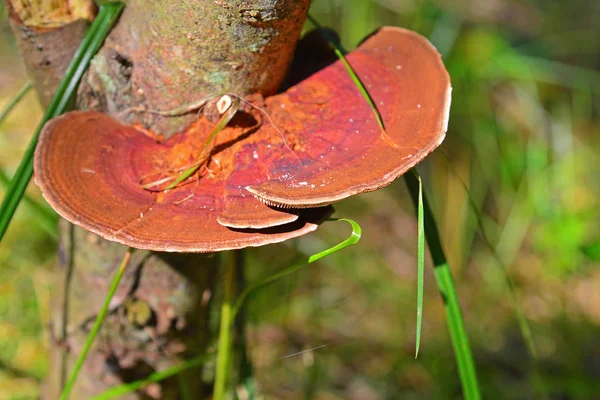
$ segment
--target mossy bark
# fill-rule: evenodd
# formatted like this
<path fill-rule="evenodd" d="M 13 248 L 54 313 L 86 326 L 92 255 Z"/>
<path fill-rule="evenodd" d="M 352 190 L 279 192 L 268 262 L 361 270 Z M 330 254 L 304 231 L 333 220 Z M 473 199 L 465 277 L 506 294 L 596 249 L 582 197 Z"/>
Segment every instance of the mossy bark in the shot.
<path fill-rule="evenodd" d="M 80 107 L 104 111 L 126 122 L 140 122 L 165 134 L 174 133 L 195 118 L 195 114 L 173 118 L 150 113 L 121 112 L 132 107 L 143 107 L 154 110 L 169 110 L 191 103 L 207 96 L 230 93 L 243 95 L 256 92 L 269 96 L 278 90 L 288 69 L 310 1 L 306 0 L 211 0 L 193 1 L 129 0 L 121 21 L 111 34 L 104 47 L 95 58 L 80 93 Z"/>
<path fill-rule="evenodd" d="M 117 25 L 94 60 L 79 90 L 78 107 L 109 113 L 127 123 L 140 122 L 155 131 L 167 135 L 182 130 L 196 114 L 170 118 L 147 113 L 123 112 L 129 108 L 143 106 L 148 109 L 167 110 L 195 101 L 202 97 L 226 92 L 243 95 L 258 91 L 266 95 L 276 92 L 284 79 L 309 5 L 310 0 L 129 0 Z M 218 255 L 186 255 L 136 251 L 111 306 L 111 310 L 72 392 L 72 400 L 89 398 L 116 384 L 141 379 L 182 359 L 205 353 L 208 340 L 209 301 L 215 281 Z M 51 326 L 54 341 L 48 378 L 43 398 L 56 399 L 83 345 L 86 335 L 108 289 L 109 282 L 126 251 L 125 247 L 109 242 L 63 221 L 60 227 L 59 260 Z M 202 371 L 196 370 L 183 375 L 184 384 L 175 379 L 168 380 L 123 397 L 123 399 L 181 399 L 180 389 L 185 386 L 195 398 L 206 398 L 211 390 L 203 388 Z M 18 41 L 23 55 L 35 80 L 61 76 L 64 69 L 51 72 L 40 71 L 36 66 L 35 52 L 25 51 L 27 39 Z M 55 30 L 53 45 L 71 42 L 70 32 Z M 37 88 L 41 98 L 54 91 L 57 82 Z M 15 32 L 19 36 L 21 27 L 15 24 Z"/>

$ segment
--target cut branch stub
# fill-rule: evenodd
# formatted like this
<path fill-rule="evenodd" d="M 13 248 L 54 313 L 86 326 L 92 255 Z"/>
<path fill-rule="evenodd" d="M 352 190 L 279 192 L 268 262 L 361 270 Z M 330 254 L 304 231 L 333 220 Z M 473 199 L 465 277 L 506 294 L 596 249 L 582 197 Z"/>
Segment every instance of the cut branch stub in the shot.
<path fill-rule="evenodd" d="M 305 161 L 301 167 L 287 154 L 270 173 L 271 179 L 265 183 L 248 187 L 249 191 L 267 204 L 300 208 L 329 204 L 358 193 L 375 190 L 387 185 L 419 162 L 443 141 L 447 127 L 451 96 L 451 88 L 449 76 L 436 49 L 424 38 L 416 33 L 399 28 L 385 27 L 369 38 L 357 49 L 348 55 L 347 59 L 368 91 L 383 118 L 385 133 L 380 129 L 373 111 L 354 83 L 341 62 L 337 62 L 310 77 L 283 94 L 267 99 L 267 105 L 275 125 L 295 133 L 296 148 L 303 153 Z"/>
<path fill-rule="evenodd" d="M 251 107 L 246 99 L 243 107 L 213 141 L 211 134 L 215 125 L 203 116 L 182 133 L 160 143 L 132 127 L 125 126 L 102 114 L 90 112 L 72 112 L 49 122 L 42 132 L 35 158 L 36 180 L 48 202 L 66 219 L 108 239 L 139 248 L 163 251 L 203 252 L 256 246 L 285 240 L 311 231 L 331 213 L 327 205 L 352 195 L 385 186 L 420 161 L 441 143 L 446 132 L 450 101 L 450 80 L 439 55 L 426 39 L 412 32 L 397 28 L 383 28 L 348 56 L 348 60 L 371 95 L 384 121 L 385 131 L 381 129 L 372 109 L 340 62 L 334 63 L 281 94 L 265 99 L 255 96 Z M 153 191 L 146 182 L 162 182 L 195 164 L 207 141 L 212 143 L 210 155 L 195 174 L 174 189 Z"/>
<path fill-rule="evenodd" d="M 56 1 L 35 2 L 14 0 L 4 1 L 8 9 L 10 25 L 15 35 L 15 40 L 28 74 L 33 84 L 38 97 L 44 108 L 48 106 L 67 68 L 82 40 L 90 23 L 95 17 L 95 6 L 93 0 L 84 0 L 75 2 L 66 0 Z"/>

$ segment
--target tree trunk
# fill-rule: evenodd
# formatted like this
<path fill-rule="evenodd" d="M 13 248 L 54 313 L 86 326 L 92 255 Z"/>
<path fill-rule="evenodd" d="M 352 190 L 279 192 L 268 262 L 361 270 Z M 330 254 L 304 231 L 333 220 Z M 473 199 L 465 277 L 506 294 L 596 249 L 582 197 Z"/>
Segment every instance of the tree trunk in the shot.
<path fill-rule="evenodd" d="M 284 78 L 311 0 L 129 0 L 119 22 L 92 63 L 79 89 L 78 103 L 80 108 L 103 111 L 128 123 L 141 122 L 154 131 L 168 135 L 181 130 L 195 118 L 195 114 L 169 118 L 147 113 L 123 112 L 131 107 L 165 110 L 196 101 L 205 96 L 226 93 L 247 94 L 258 91 L 266 95 L 276 93 Z M 208 340 L 208 303 L 214 286 L 218 257 L 214 255 L 187 255 L 136 251 L 133 255 L 121 284 L 111 304 L 111 311 L 82 370 L 72 394 L 71 399 L 88 398 L 116 384 L 141 379 L 182 359 L 205 353 Z M 60 225 L 59 261 L 51 327 L 56 342 L 51 351 L 50 369 L 44 398 L 56 399 L 79 353 L 108 288 L 109 283 L 126 251 L 125 247 L 104 240 L 64 221 Z M 169 399 L 181 398 L 179 391 L 183 385 L 197 398 L 207 397 L 200 378 L 202 371 L 196 370 L 183 375 L 184 385 L 173 378 L 121 398 L 132 399 L 152 398 Z M 26 50 L 28 40 L 19 40 L 21 52 L 33 77 L 39 72 L 35 52 Z M 72 42 L 70 32 L 56 30 L 52 41 L 54 45 Z M 35 86 L 41 99 L 47 99 L 46 94 L 54 91 L 57 81 L 42 88 Z M 23 24 L 13 18 L 13 27 L 17 36 L 22 35 Z M 62 71 L 47 73 L 41 75 L 61 76 Z"/>
<path fill-rule="evenodd" d="M 310 0 L 204 0 L 200 1 L 130 0 L 118 24 L 95 59 L 80 92 L 80 108 L 100 110 L 128 122 L 140 122 L 165 134 L 176 132 L 196 118 L 194 113 L 175 118 L 149 113 L 118 113 L 124 109 L 141 106 L 153 110 L 167 110 L 196 101 L 208 95 L 216 95 L 227 92 L 242 95 L 257 92 L 267 95 L 274 94 L 282 83 L 290 63 L 301 28 L 306 16 Z"/>
<path fill-rule="evenodd" d="M 152 373 L 166 368 L 179 361 L 205 352 L 208 339 L 208 302 L 212 292 L 218 259 L 217 255 L 192 255 L 135 251 L 110 306 L 110 311 L 72 391 L 71 399 L 87 399 L 117 384 L 143 379 Z M 44 398 L 53 400 L 58 398 L 104 299 L 111 281 L 127 249 L 121 245 L 104 240 L 63 220 L 60 225 L 59 265 L 55 289 L 51 330 L 56 342 L 51 351 L 51 360 Z M 122 398 L 127 399 L 179 399 L 179 383 L 177 379 L 171 379 Z M 194 393 L 202 393 L 201 369 L 188 372 L 187 388 Z"/>

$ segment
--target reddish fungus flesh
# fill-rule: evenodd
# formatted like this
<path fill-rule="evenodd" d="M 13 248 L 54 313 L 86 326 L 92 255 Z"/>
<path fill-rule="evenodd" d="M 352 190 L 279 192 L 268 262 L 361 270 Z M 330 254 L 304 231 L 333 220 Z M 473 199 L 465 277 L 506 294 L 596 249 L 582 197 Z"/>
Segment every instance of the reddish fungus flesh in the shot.
<path fill-rule="evenodd" d="M 166 192 L 154 192 L 142 189 L 138 182 L 140 177 L 163 168 L 174 167 L 188 163 L 194 156 L 199 137 L 210 132 L 212 124 L 203 119 L 196 122 L 183 134 L 160 143 L 131 127 L 120 124 L 104 114 L 75 111 L 54 119 L 45 126 L 35 156 L 35 179 L 46 199 L 60 215 L 70 221 L 107 239 L 138 248 L 160 251 L 207 252 L 261 245 L 283 241 L 313 231 L 333 210 L 328 207 L 288 213 L 264 205 L 243 189 L 249 182 L 257 183 L 262 181 L 250 176 L 250 180 L 244 179 L 248 169 L 241 165 L 238 169 L 234 166 L 232 157 L 252 158 L 252 154 L 234 148 L 242 144 L 221 146 L 243 134 L 246 128 L 226 128 L 216 144 L 216 149 L 223 148 L 212 156 L 216 159 L 222 158 L 221 167 L 213 176 L 201 176 L 198 186 L 193 182 Z M 241 208 L 233 210 L 232 204 L 240 204 Z M 217 221 L 221 216 L 223 225 Z"/>
<path fill-rule="evenodd" d="M 287 151 L 271 168 L 269 181 L 258 185 L 250 185 L 247 189 L 267 204 L 285 207 L 313 207 L 332 203 L 358 193 L 374 190 L 387 185 L 419 162 L 443 141 L 447 128 L 451 88 L 448 74 L 437 51 L 426 39 L 416 33 L 399 28 L 386 27 L 381 29 L 348 55 L 347 59 L 368 91 L 383 119 L 385 132 L 381 130 L 371 108 L 339 61 L 311 76 L 282 94 L 267 99 L 267 107 L 274 122 L 283 132 L 294 132 L 297 152 L 304 161 L 301 167 Z M 273 130 L 272 125 L 264 128 Z"/>
<path fill-rule="evenodd" d="M 378 106 L 386 131 L 381 130 L 374 113 L 340 62 L 334 63 L 281 94 L 266 99 L 254 98 L 255 107 L 244 107 L 216 137 L 207 163 L 179 186 L 167 191 L 144 190 L 139 182 L 158 180 L 195 163 L 215 124 L 202 117 L 181 133 L 159 143 L 152 136 L 121 124 L 102 114 L 86 112 L 72 112 L 50 121 L 43 130 L 35 157 L 36 180 L 48 202 L 66 219 L 108 239 L 139 248 L 163 251 L 204 252 L 255 246 L 281 241 L 310 232 L 332 212 L 329 204 L 355 194 L 384 187 L 420 161 L 443 141 L 447 125 L 451 89 L 448 75 L 436 50 L 420 35 L 398 28 L 383 28 L 346 57 Z"/>

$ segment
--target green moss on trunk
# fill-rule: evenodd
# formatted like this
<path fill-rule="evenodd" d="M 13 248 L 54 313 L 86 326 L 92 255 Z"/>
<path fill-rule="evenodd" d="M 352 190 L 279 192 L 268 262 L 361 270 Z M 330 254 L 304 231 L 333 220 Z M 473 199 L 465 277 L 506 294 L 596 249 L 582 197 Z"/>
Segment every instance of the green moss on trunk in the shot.
<path fill-rule="evenodd" d="M 309 0 L 261 0 L 257 1 L 227 0 L 215 1 L 211 0 L 171 2 L 162 0 L 130 0 L 120 20 L 128 22 L 119 24 L 96 59 L 81 89 L 80 98 L 81 107 L 109 112 L 127 122 L 140 122 L 166 135 L 179 130 L 194 118 L 194 114 L 174 118 L 145 113 L 118 113 L 124 109 L 141 106 L 155 110 L 166 110 L 190 103 L 208 95 L 230 92 L 242 95 L 258 92 L 268 95 L 275 93 L 283 81 L 293 54 L 297 40 L 309 6 Z"/>

